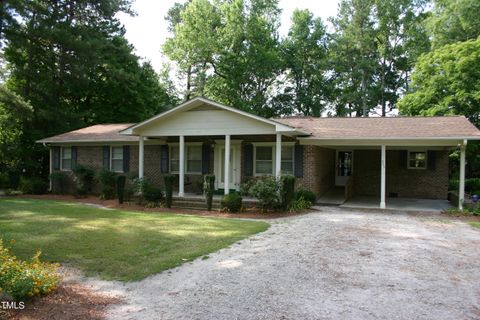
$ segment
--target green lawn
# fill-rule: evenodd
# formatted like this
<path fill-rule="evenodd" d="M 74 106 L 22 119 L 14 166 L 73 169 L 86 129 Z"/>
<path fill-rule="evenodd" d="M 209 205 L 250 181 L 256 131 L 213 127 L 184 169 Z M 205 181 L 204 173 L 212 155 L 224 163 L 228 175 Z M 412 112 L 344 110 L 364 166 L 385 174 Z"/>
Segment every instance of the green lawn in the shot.
<path fill-rule="evenodd" d="M 247 221 L 235 219 L 211 218 L 173 214 L 149 213 L 98 209 L 75 203 L 13 198 L 0 200 L 0 237 L 5 241 L 16 239 L 12 252 L 20 258 L 32 257 L 36 250 L 41 250 L 43 259 L 54 262 L 66 263 L 79 268 L 88 275 L 97 275 L 104 279 L 128 281 L 143 279 L 149 275 L 177 266 L 185 262 L 218 250 L 256 233 L 264 231 L 269 227 L 268 223 L 257 221 Z"/>
<path fill-rule="evenodd" d="M 476 221 L 477 222 L 469 222 L 470 225 L 476 228 L 480 228 L 480 222 Z"/>

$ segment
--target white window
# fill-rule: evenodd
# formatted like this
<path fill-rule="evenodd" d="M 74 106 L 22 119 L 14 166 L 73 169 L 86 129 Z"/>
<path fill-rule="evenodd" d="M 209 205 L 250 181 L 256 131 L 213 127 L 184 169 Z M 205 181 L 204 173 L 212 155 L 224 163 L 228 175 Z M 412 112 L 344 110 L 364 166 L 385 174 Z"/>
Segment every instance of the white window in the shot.
<path fill-rule="evenodd" d="M 186 149 L 186 157 L 187 161 L 186 170 L 187 173 L 201 173 L 202 171 L 202 147 L 200 146 L 187 146 Z"/>
<path fill-rule="evenodd" d="M 179 172 L 179 146 L 171 146 L 170 151 L 170 170 L 172 173 Z"/>
<path fill-rule="evenodd" d="M 71 147 L 62 147 L 61 158 L 61 170 L 70 171 L 72 168 L 72 151 Z"/>
<path fill-rule="evenodd" d="M 121 147 L 111 147 L 111 170 L 115 172 L 123 172 L 123 147 L 119 146 Z"/>
<path fill-rule="evenodd" d="M 269 175 L 273 174 L 274 166 L 273 146 L 255 146 L 255 175 Z"/>
<path fill-rule="evenodd" d="M 202 148 L 201 144 L 187 144 L 185 147 L 185 173 L 190 174 L 201 174 L 202 170 Z M 170 145 L 170 173 L 178 173 L 180 161 L 179 160 L 179 145 Z"/>
<path fill-rule="evenodd" d="M 288 174 L 293 175 L 294 173 L 294 146 L 282 146 L 281 159 L 281 168 L 282 174 Z"/>
<path fill-rule="evenodd" d="M 255 157 L 254 161 L 255 171 L 255 175 L 273 175 L 275 171 L 276 160 L 275 143 L 268 144 L 260 143 L 255 146 Z M 281 174 L 294 174 L 294 144 L 286 142 L 286 144 L 282 144 L 281 157 Z"/>
<path fill-rule="evenodd" d="M 408 168 L 411 169 L 426 169 L 427 165 L 427 153 L 424 151 L 409 151 L 408 154 Z"/>

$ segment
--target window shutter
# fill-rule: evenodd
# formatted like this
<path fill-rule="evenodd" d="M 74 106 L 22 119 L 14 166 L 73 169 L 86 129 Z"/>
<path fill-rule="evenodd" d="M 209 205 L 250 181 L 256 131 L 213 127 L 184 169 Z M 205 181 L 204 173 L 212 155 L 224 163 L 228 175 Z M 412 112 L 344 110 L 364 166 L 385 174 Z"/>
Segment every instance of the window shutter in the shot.
<path fill-rule="evenodd" d="M 53 147 L 53 169 L 56 170 L 60 170 L 60 158 L 61 148 L 59 147 Z"/>
<path fill-rule="evenodd" d="M 207 143 L 204 143 L 202 146 L 202 174 L 206 174 L 210 173 L 210 161 L 211 149 L 211 145 Z"/>
<path fill-rule="evenodd" d="M 407 169 L 408 159 L 408 151 L 406 150 L 400 150 L 399 153 L 399 168 L 402 169 Z"/>
<path fill-rule="evenodd" d="M 125 173 L 129 172 L 130 166 L 130 146 L 126 145 L 127 146 L 123 146 L 123 172 Z"/>
<path fill-rule="evenodd" d="M 251 144 L 245 144 L 244 147 L 244 172 L 245 176 L 250 177 L 248 176 L 253 176 L 253 160 L 254 162 L 253 155 L 253 145 Z"/>
<path fill-rule="evenodd" d="M 71 168 L 74 169 L 76 167 L 77 163 L 77 148 L 76 146 L 72 146 L 71 149 Z"/>
<path fill-rule="evenodd" d="M 299 144 L 295 144 L 294 155 L 294 164 L 295 168 L 294 169 L 294 173 L 295 177 L 300 178 L 302 178 L 304 173 L 304 146 Z"/>
<path fill-rule="evenodd" d="M 429 150 L 428 152 L 427 150 L 427 169 L 432 171 L 436 169 L 436 158 L 437 152 L 433 150 Z"/>
<path fill-rule="evenodd" d="M 160 165 L 161 173 L 168 173 L 169 171 L 169 149 L 168 145 L 163 145 L 161 146 Z"/>
<path fill-rule="evenodd" d="M 103 146 L 103 169 L 110 170 L 110 146 Z"/>

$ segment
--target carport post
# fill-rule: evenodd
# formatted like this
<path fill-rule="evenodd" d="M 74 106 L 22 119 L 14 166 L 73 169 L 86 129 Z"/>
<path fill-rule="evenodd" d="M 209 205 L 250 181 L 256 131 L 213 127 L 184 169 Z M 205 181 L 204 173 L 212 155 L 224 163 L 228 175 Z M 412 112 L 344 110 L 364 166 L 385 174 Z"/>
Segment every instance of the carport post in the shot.
<path fill-rule="evenodd" d="M 229 194 L 230 184 L 230 141 L 231 143 L 230 135 L 225 135 L 225 144 L 224 171 L 224 194 L 227 195 Z"/>
<path fill-rule="evenodd" d="M 466 150 L 467 140 L 464 140 L 462 145 L 460 147 L 460 166 L 459 187 L 459 201 L 458 206 L 459 210 L 463 210 L 464 197 L 465 183 L 465 156 Z"/>
<path fill-rule="evenodd" d="M 138 171 L 139 169 L 138 175 L 141 180 L 144 176 L 144 138 L 143 136 L 139 136 L 139 164 Z"/>
<path fill-rule="evenodd" d="M 179 136 L 179 189 L 178 196 L 180 197 L 184 197 L 184 185 L 185 165 L 185 140 L 183 135 Z"/>
<path fill-rule="evenodd" d="M 386 190 L 386 145 L 382 145 L 381 148 L 381 195 L 380 208 L 385 210 L 386 206 L 385 196 Z"/>
<path fill-rule="evenodd" d="M 276 178 L 280 178 L 281 176 L 281 151 L 282 137 L 281 133 L 277 133 L 276 136 L 276 158 L 275 156 L 276 162 L 276 166 L 275 164 L 276 172 Z"/>

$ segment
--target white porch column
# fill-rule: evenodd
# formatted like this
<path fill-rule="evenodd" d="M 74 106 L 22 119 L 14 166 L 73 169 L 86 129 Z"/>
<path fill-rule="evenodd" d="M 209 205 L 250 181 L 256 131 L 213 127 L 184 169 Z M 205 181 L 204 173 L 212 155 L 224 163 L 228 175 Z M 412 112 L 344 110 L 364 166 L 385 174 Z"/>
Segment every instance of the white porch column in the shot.
<path fill-rule="evenodd" d="M 141 180 L 144 176 L 144 138 L 143 136 L 139 136 L 139 168 L 138 175 Z"/>
<path fill-rule="evenodd" d="M 467 140 L 464 140 L 464 141 L 460 148 L 460 166 L 459 187 L 459 198 L 458 209 L 463 210 L 464 195 L 465 183 L 465 158 L 466 150 Z"/>
<path fill-rule="evenodd" d="M 224 177 L 224 193 L 225 195 L 229 194 L 229 185 L 230 181 L 229 177 L 230 169 L 230 135 L 225 135 L 225 150 Z"/>
<path fill-rule="evenodd" d="M 53 185 L 53 184 L 52 180 L 51 175 L 53 172 L 53 160 L 54 162 L 53 155 L 53 147 L 50 146 L 49 149 L 49 156 L 50 160 L 49 165 L 49 191 L 52 191 Z"/>
<path fill-rule="evenodd" d="M 179 194 L 178 192 L 179 197 L 184 197 L 184 185 L 185 165 L 185 140 L 183 135 L 182 134 L 179 138 Z"/>
<path fill-rule="evenodd" d="M 276 171 L 276 177 L 279 178 L 280 178 L 281 174 L 281 145 L 282 137 L 281 133 L 277 133 L 276 136 L 276 167 L 275 165 Z"/>
<path fill-rule="evenodd" d="M 386 146 L 382 144 L 381 149 L 381 191 L 380 208 L 385 210 L 386 206 L 386 194 L 385 196 L 386 190 Z"/>

